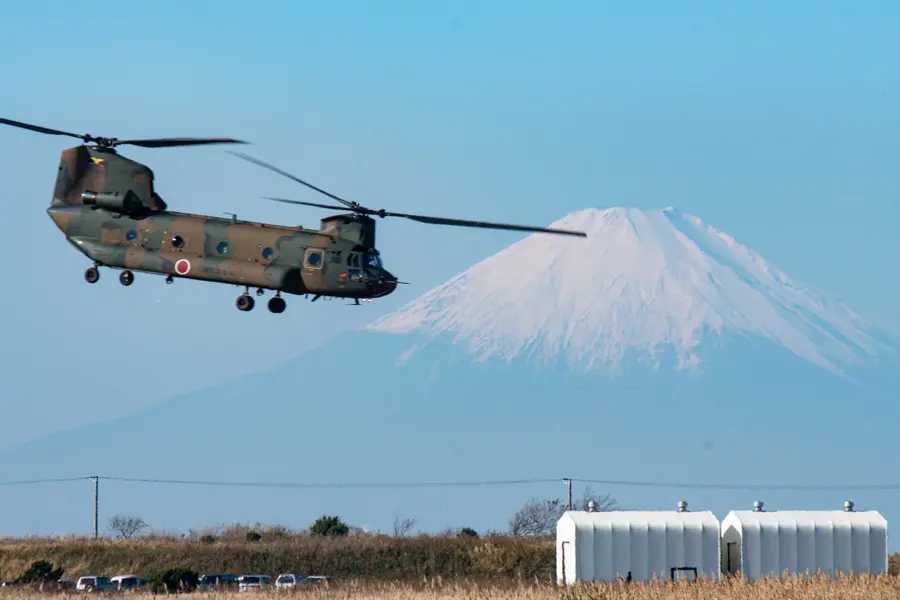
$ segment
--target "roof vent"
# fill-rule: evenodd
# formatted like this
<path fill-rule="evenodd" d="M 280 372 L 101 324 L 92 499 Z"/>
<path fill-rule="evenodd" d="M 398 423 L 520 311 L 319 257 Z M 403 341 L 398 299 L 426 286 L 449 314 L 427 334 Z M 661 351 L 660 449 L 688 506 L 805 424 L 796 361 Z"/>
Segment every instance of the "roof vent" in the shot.
<path fill-rule="evenodd" d="M 596 505 L 594 501 L 590 500 L 588 503 L 587 508 L 588 512 L 595 512 Z"/>
<path fill-rule="evenodd" d="M 682 500 L 678 502 L 678 512 L 686 512 L 687 510 L 687 502 L 683 500 Z"/>
<path fill-rule="evenodd" d="M 757 512 L 763 512 L 763 502 L 761 501 L 755 501 L 753 505 L 754 507 L 754 511 Z"/>
<path fill-rule="evenodd" d="M 849 501 L 845 501 L 844 506 L 844 512 L 853 512 L 854 508 L 854 504 L 853 502 L 848 500 Z"/>

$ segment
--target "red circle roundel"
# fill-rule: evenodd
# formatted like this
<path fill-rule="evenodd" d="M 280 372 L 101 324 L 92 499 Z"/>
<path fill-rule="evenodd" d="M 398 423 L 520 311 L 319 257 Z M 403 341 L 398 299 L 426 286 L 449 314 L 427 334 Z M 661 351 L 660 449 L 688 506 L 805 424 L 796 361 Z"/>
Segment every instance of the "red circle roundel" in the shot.
<path fill-rule="evenodd" d="M 185 275 L 190 272 L 191 266 L 189 261 L 185 259 L 179 259 L 175 264 L 175 271 L 181 275 Z"/>

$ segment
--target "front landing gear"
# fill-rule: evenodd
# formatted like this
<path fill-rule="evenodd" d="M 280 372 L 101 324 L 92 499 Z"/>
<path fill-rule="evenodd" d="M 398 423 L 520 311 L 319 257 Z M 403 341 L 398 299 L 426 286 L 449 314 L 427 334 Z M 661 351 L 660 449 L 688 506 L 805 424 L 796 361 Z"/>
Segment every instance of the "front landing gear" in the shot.
<path fill-rule="evenodd" d="M 93 266 L 88 268 L 85 272 L 84 277 L 87 282 L 91 284 L 96 283 L 99 279 L 100 275 L 98 269 Z"/>
<path fill-rule="evenodd" d="M 278 296 L 274 296 L 269 300 L 268 305 L 269 310 L 273 313 L 282 313 L 286 308 L 286 301 L 282 297 Z"/>

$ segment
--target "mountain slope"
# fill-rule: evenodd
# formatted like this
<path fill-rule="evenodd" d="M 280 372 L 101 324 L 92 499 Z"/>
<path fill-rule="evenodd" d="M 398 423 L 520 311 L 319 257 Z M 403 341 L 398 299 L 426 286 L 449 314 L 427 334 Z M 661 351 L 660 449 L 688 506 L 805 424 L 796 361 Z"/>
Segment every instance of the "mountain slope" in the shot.
<path fill-rule="evenodd" d="M 616 372 L 627 355 L 658 365 L 658 352 L 673 351 L 680 369 L 696 365 L 706 356 L 697 349 L 705 335 L 726 332 L 765 337 L 820 367 L 836 372 L 874 358 L 889 347 L 875 339 L 862 318 L 849 309 L 794 284 L 784 273 L 767 263 L 762 257 L 697 219 L 670 208 L 660 211 L 613 208 L 604 210 L 590 209 L 570 214 L 552 225 L 586 231 L 588 240 L 534 234 L 469 269 L 369 326 L 368 330 L 392 333 L 426 332 L 432 335 L 450 334 L 478 359 L 500 356 L 508 360 L 523 356 L 544 364 L 562 358 L 572 366 Z"/>

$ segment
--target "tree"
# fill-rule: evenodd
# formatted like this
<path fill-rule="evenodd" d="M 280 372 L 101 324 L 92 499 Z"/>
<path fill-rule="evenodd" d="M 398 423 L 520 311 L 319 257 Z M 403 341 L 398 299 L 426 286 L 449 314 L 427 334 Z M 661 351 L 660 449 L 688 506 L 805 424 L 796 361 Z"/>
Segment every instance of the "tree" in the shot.
<path fill-rule="evenodd" d="M 407 534 L 414 527 L 417 522 L 416 518 L 402 518 L 399 514 L 394 518 L 393 529 L 393 533 L 394 537 L 401 537 Z"/>
<path fill-rule="evenodd" d="M 312 524 L 309 529 L 310 535 L 317 536 L 341 536 L 346 535 L 349 531 L 349 526 L 345 523 L 337 516 L 333 516 L 323 515 Z"/>
<path fill-rule="evenodd" d="M 476 530 L 470 527 L 462 527 L 458 533 L 458 537 L 469 538 L 479 538 L 478 534 Z"/>
<path fill-rule="evenodd" d="M 512 516 L 509 525 L 510 533 L 515 536 L 544 536 L 552 534 L 559 519 L 568 508 L 567 502 L 560 498 L 548 500 L 532 498 Z M 619 510 L 618 504 L 610 494 L 601 496 L 596 494 L 589 488 L 584 488 L 582 501 L 573 501 L 573 510 L 588 510 L 590 502 L 594 502 L 594 512 Z"/>
<path fill-rule="evenodd" d="M 129 539 L 138 532 L 150 526 L 142 519 L 138 517 L 121 515 L 117 515 L 109 519 L 109 529 L 118 534 L 119 538 Z"/>
<path fill-rule="evenodd" d="M 49 582 L 54 582 L 60 579 L 65 571 L 62 567 L 54 568 L 53 563 L 43 560 L 39 560 L 32 563 L 28 570 L 16 580 L 21 584 L 31 584 Z"/>
<path fill-rule="evenodd" d="M 511 534 L 515 536 L 538 536 L 550 534 L 565 508 L 560 499 L 542 500 L 538 498 L 532 498 L 514 514 L 509 524 Z"/>

